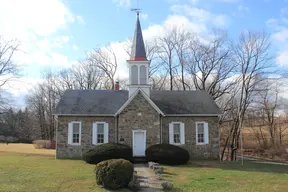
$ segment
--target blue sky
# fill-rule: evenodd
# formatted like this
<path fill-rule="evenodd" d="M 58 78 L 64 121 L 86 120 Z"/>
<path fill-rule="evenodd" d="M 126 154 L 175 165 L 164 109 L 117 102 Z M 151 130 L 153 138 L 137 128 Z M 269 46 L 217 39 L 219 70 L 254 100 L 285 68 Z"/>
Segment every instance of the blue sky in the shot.
<path fill-rule="evenodd" d="M 0 0 L 1 4 L 0 11 L 0 34 L 7 38 L 17 38 L 21 43 L 21 51 L 15 55 L 15 59 L 22 67 L 22 76 L 20 81 L 10 83 L 7 89 L 14 94 L 16 98 L 22 98 L 42 77 L 41 71 L 48 69 L 55 71 L 71 66 L 85 57 L 85 53 L 98 46 L 104 46 L 110 43 L 117 53 L 120 65 L 118 75 L 127 77 L 127 70 L 125 62 L 126 57 L 123 45 L 127 39 L 133 36 L 135 21 L 135 14 L 129 9 L 137 7 L 137 0 L 25 0 L 25 4 L 23 0 Z M 141 17 L 141 23 L 144 37 L 147 41 L 162 32 L 164 26 L 181 25 L 191 31 L 205 34 L 212 28 L 221 28 L 226 29 L 232 38 L 236 38 L 239 33 L 247 29 L 256 30 L 264 30 L 270 33 L 273 46 L 272 52 L 279 67 L 286 71 L 288 67 L 288 0 L 152 0 L 139 0 L 139 5 L 142 10 Z"/>

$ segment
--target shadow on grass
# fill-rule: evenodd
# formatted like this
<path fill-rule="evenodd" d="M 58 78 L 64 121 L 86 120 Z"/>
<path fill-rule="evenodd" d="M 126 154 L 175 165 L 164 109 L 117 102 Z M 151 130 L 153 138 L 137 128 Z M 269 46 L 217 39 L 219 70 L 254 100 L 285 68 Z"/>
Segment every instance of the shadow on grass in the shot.
<path fill-rule="evenodd" d="M 244 161 L 244 166 L 241 165 L 241 162 L 237 161 L 232 162 L 230 161 L 212 161 L 205 160 L 201 161 L 192 161 L 190 162 L 186 165 L 176 166 L 178 167 L 190 169 L 188 168 L 202 168 L 200 167 L 206 168 L 210 168 L 226 170 L 241 171 L 256 172 L 277 173 L 284 173 L 288 174 L 288 165 L 284 165 L 271 163 L 255 162 L 248 161 Z M 172 175 L 175 173 L 164 173 L 170 175 L 168 174 Z"/>

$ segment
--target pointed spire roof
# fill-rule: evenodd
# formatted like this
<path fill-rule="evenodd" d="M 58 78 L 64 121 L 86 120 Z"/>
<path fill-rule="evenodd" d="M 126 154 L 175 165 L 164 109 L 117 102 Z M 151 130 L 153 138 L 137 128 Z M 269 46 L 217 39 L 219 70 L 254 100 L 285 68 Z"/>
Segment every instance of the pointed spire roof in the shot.
<path fill-rule="evenodd" d="M 144 42 L 143 39 L 141 27 L 139 19 L 139 12 L 137 12 L 137 17 L 135 29 L 133 41 L 131 53 L 130 60 L 137 61 L 147 61 L 146 53 L 145 48 Z"/>

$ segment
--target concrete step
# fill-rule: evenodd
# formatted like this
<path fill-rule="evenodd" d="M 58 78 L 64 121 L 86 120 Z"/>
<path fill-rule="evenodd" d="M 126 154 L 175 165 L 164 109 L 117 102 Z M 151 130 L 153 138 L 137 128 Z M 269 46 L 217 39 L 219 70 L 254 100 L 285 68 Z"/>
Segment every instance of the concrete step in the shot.
<path fill-rule="evenodd" d="M 147 163 L 148 162 L 145 156 L 143 157 L 133 157 L 133 163 Z"/>

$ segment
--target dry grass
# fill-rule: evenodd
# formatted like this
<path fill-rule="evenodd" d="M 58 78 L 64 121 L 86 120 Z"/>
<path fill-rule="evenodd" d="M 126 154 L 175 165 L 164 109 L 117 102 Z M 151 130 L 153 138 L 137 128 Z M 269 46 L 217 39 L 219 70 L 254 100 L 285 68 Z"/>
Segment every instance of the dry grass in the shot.
<path fill-rule="evenodd" d="M 12 143 L 7 145 L 8 144 L 0 143 L 0 152 L 13 152 L 17 153 L 32 154 L 49 155 L 54 156 L 55 154 L 55 150 L 49 149 L 35 149 L 33 145 L 31 144 L 16 144 Z"/>

